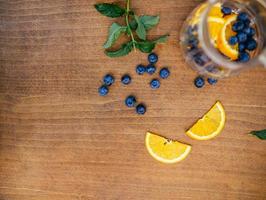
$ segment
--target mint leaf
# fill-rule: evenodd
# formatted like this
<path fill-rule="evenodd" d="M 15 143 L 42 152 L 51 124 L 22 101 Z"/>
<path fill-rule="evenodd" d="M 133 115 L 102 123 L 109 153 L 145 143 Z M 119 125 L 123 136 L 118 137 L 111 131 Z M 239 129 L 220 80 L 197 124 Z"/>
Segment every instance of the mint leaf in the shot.
<path fill-rule="evenodd" d="M 264 130 L 256 131 L 252 131 L 250 134 L 257 136 L 258 138 L 262 140 L 266 140 L 266 129 Z"/>
<path fill-rule="evenodd" d="M 151 53 L 154 48 L 155 48 L 156 44 L 166 42 L 169 35 L 165 35 L 163 36 L 162 36 L 154 40 L 150 41 L 145 41 L 137 42 L 136 45 L 137 48 L 144 53 Z"/>
<path fill-rule="evenodd" d="M 158 24 L 160 20 L 160 17 L 158 16 L 153 16 L 143 15 L 145 16 L 141 16 L 139 17 L 140 21 L 144 26 L 145 30 L 149 30 Z"/>
<path fill-rule="evenodd" d="M 146 31 L 144 26 L 140 21 L 139 17 L 135 15 L 134 17 L 136 21 L 137 25 L 137 26 L 136 32 L 138 36 L 141 40 L 146 40 Z"/>
<path fill-rule="evenodd" d="M 108 39 L 104 45 L 103 47 L 106 49 L 111 47 L 114 44 L 121 34 L 126 32 L 127 28 L 127 27 L 119 25 L 120 24 L 114 23 L 113 23 L 110 28 L 109 30 L 109 34 Z"/>
<path fill-rule="evenodd" d="M 153 42 L 158 43 L 165 43 L 167 40 L 169 36 L 169 34 L 161 36 L 160 37 L 154 40 L 153 41 Z"/>
<path fill-rule="evenodd" d="M 129 23 L 129 25 L 132 30 L 136 30 L 138 25 L 135 19 L 132 19 Z"/>
<path fill-rule="evenodd" d="M 155 47 L 156 43 L 152 41 L 144 41 L 142 42 L 138 42 L 137 41 L 136 46 L 141 52 L 146 53 L 151 53 L 152 51 Z"/>
<path fill-rule="evenodd" d="M 102 3 L 94 5 L 97 11 L 101 13 L 103 15 L 108 17 L 115 18 L 122 16 L 125 14 L 125 9 L 124 9 L 119 6 L 114 4 L 105 3 Z"/>
<path fill-rule="evenodd" d="M 124 56 L 128 54 L 132 51 L 133 47 L 133 43 L 131 40 L 130 42 L 124 43 L 121 47 L 121 48 L 115 51 L 107 51 L 106 49 L 105 53 L 107 56 L 112 57 L 117 57 Z"/>

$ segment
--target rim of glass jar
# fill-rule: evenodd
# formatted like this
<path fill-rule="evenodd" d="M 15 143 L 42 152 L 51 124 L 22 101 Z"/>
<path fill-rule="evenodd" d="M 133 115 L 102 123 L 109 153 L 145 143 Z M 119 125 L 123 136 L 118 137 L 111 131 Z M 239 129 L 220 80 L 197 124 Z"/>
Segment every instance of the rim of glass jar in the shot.
<path fill-rule="evenodd" d="M 233 71 L 237 70 L 241 70 L 263 65 L 263 63 L 266 68 L 266 49 L 264 49 L 260 52 L 261 53 L 254 58 L 253 58 L 249 61 L 245 63 L 235 62 L 233 62 L 223 56 L 215 48 L 212 44 L 209 36 L 208 25 L 208 14 L 210 11 L 213 5 L 219 2 L 219 0 L 208 0 L 208 5 L 201 17 L 198 26 L 199 24 L 198 31 L 198 37 L 203 49 L 211 60 L 219 65 L 229 69 Z M 266 9 L 266 3 L 260 0 L 256 0 L 259 1 Z"/>

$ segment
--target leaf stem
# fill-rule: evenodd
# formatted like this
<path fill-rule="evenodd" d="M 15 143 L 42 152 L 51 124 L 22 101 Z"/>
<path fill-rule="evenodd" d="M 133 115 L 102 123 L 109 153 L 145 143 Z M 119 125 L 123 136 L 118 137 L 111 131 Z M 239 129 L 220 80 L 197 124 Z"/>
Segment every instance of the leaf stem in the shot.
<path fill-rule="evenodd" d="M 133 33 L 129 24 L 129 20 L 130 6 L 130 0 L 127 0 L 126 12 L 125 21 L 126 19 L 126 24 L 128 28 L 131 38 L 131 39 L 133 43 L 134 52 L 135 50 L 136 52 L 136 47 L 135 45 L 136 41 L 134 37 Z"/>

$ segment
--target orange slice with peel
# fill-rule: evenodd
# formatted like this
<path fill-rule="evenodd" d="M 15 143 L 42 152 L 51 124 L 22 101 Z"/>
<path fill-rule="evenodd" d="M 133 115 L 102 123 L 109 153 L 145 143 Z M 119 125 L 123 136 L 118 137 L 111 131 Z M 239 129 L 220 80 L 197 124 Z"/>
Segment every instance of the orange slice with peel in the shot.
<path fill-rule="evenodd" d="M 189 154 L 191 150 L 191 146 L 186 144 L 181 143 L 177 141 L 170 140 L 158 135 L 153 133 L 147 132 L 146 135 L 145 141 L 146 147 L 150 155 L 155 159 L 163 163 L 170 164 L 178 162 L 186 158 L 188 154 Z"/>
<path fill-rule="evenodd" d="M 191 127 L 186 133 L 188 136 L 194 139 L 199 140 L 208 140 L 213 138 L 220 134 L 224 127 L 225 121 L 225 111 L 221 103 L 218 101 L 208 112 Z"/>
<path fill-rule="evenodd" d="M 231 59 L 231 60 L 235 60 L 238 59 L 239 52 L 238 51 L 238 45 L 233 45 L 235 46 L 230 45 L 228 41 L 231 36 L 235 36 L 236 34 L 233 30 L 232 32 L 232 27 L 233 23 L 237 20 L 237 16 L 236 14 L 232 14 L 228 16 L 227 15 L 224 19 L 225 21 L 224 25 L 221 30 L 219 36 L 218 34 L 217 43 L 217 47 L 220 52 Z"/>

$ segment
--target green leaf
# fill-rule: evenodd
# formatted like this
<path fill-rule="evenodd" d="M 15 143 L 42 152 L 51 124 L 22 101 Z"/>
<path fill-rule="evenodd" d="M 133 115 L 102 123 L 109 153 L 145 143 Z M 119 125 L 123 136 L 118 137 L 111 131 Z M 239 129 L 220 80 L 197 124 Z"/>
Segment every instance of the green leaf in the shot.
<path fill-rule="evenodd" d="M 155 40 L 152 40 L 156 43 L 165 43 L 167 40 L 169 36 L 169 34 L 161 36 Z"/>
<path fill-rule="evenodd" d="M 141 40 L 146 40 L 146 31 L 144 26 L 140 21 L 139 17 L 135 15 L 134 17 L 136 21 L 137 25 L 137 26 L 136 32 L 138 36 Z"/>
<path fill-rule="evenodd" d="M 146 53 L 151 53 L 152 51 L 155 47 L 156 43 L 152 41 L 144 41 L 142 42 L 138 42 L 137 41 L 136 46 L 141 52 Z"/>
<path fill-rule="evenodd" d="M 132 19 L 129 23 L 129 25 L 132 30 L 136 30 L 138 25 L 135 19 Z"/>
<path fill-rule="evenodd" d="M 154 40 L 150 41 L 145 41 L 137 42 L 136 45 L 137 48 L 144 53 L 151 53 L 154 48 L 155 48 L 156 44 L 166 42 L 169 35 L 165 35 L 163 36 L 162 36 Z"/>
<path fill-rule="evenodd" d="M 250 134 L 257 136 L 258 138 L 262 140 L 266 140 L 266 129 L 264 130 L 256 131 L 252 131 Z"/>
<path fill-rule="evenodd" d="M 107 51 L 106 49 L 105 53 L 107 56 L 112 57 L 117 57 L 124 56 L 128 54 L 132 51 L 133 47 L 133 43 L 131 40 L 130 42 L 124 43 L 121 47 L 121 48 L 115 51 Z"/>
<path fill-rule="evenodd" d="M 125 9 L 124 9 L 119 6 L 114 4 L 105 3 L 102 3 L 94 5 L 98 12 L 99 12 L 103 15 L 108 17 L 115 18 L 123 16 L 125 13 Z"/>
<path fill-rule="evenodd" d="M 106 49 L 111 47 L 117 40 L 121 34 L 126 32 L 127 28 L 127 27 L 119 25 L 120 24 L 114 23 L 113 23 L 109 30 L 109 35 L 107 40 L 103 47 Z"/>
<path fill-rule="evenodd" d="M 160 20 L 160 17 L 158 16 L 153 16 L 143 15 L 145 16 L 140 16 L 139 18 L 141 23 L 144 25 L 145 29 L 145 30 L 149 30 L 158 24 Z"/>

